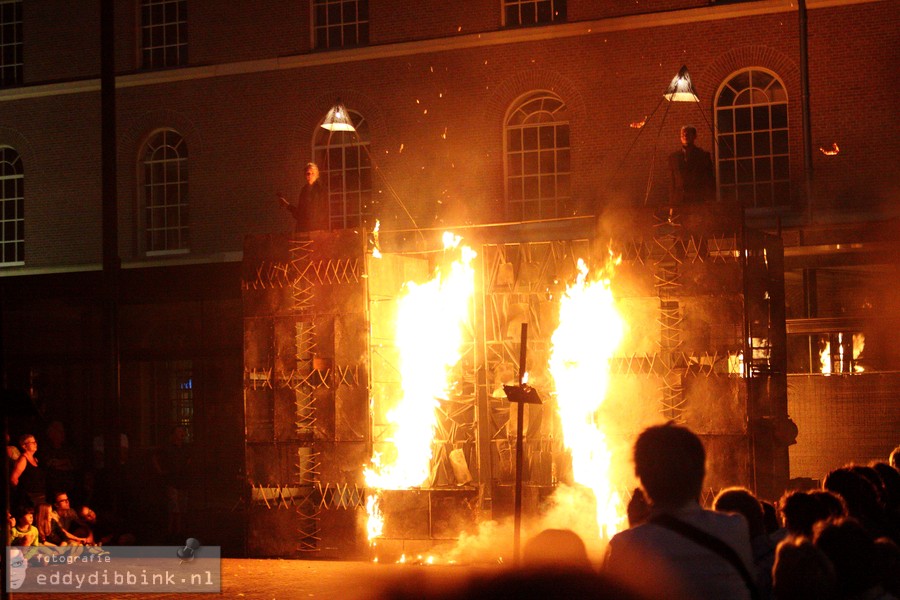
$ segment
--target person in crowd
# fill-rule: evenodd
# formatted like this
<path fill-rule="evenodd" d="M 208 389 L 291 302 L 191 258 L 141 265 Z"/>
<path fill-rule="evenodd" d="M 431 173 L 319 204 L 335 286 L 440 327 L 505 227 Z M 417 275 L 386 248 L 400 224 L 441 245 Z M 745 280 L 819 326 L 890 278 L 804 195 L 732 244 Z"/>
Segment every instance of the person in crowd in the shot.
<path fill-rule="evenodd" d="M 33 434 L 25 434 L 20 437 L 19 442 L 21 453 L 10 474 L 10 485 L 15 490 L 14 497 L 18 504 L 30 503 L 33 507 L 45 501 L 46 483 L 44 471 L 39 465 L 36 455 L 38 447 L 36 439 Z"/>
<path fill-rule="evenodd" d="M 775 600 L 837 600 L 836 579 L 834 568 L 827 556 L 806 537 L 790 537 L 778 544 L 773 569 L 773 593 Z"/>
<path fill-rule="evenodd" d="M 58 546 L 65 545 L 67 540 L 63 534 L 58 522 L 52 518 L 52 505 L 45 503 L 41 503 L 37 509 L 37 515 L 35 523 L 39 536 L 39 543 L 46 546 Z"/>
<path fill-rule="evenodd" d="M 7 546 L 26 546 L 35 547 L 39 546 L 39 534 L 37 529 L 34 524 L 34 509 L 30 505 L 19 509 L 15 516 L 15 526 L 10 531 Z"/>
<path fill-rule="evenodd" d="M 86 540 L 71 533 L 62 526 L 60 516 L 50 504 L 45 503 L 38 506 L 36 523 L 42 544 L 60 546 L 84 544 Z M 66 497 L 65 502 L 69 502 Z"/>
<path fill-rule="evenodd" d="M 826 502 L 818 499 L 814 494 L 804 491 L 797 490 L 785 493 L 779 502 L 784 526 L 790 536 L 798 537 L 803 536 L 811 538 L 814 525 L 818 522 L 834 515 Z"/>
<path fill-rule="evenodd" d="M 889 454 L 889 465 L 900 472 L 900 444 Z"/>
<path fill-rule="evenodd" d="M 78 532 L 85 532 L 87 543 L 99 545 L 134 545 L 135 537 L 129 533 L 123 533 L 123 524 L 112 519 L 105 515 L 99 514 L 88 506 L 82 506 L 78 511 L 78 522 L 82 528 Z"/>
<path fill-rule="evenodd" d="M 652 507 L 648 521 L 614 535 L 608 546 L 604 571 L 613 578 L 649 598 L 716 598 L 745 599 L 757 596 L 748 526 L 743 516 L 704 510 L 698 502 L 705 474 L 705 450 L 699 438 L 686 428 L 669 423 L 645 429 L 638 437 L 633 450 L 635 472 Z"/>
<path fill-rule="evenodd" d="M 54 511 L 52 517 L 59 522 L 61 528 L 67 531 L 72 531 L 77 521 L 77 514 L 71 507 L 71 502 L 67 492 L 63 491 L 59 491 L 54 495 L 53 507 Z"/>
<path fill-rule="evenodd" d="M 837 580 L 837 590 L 840 598 L 884 598 L 885 593 L 881 583 L 875 541 L 871 534 L 853 517 L 826 520 L 816 525 L 813 542 L 829 559 L 834 566 Z"/>
<path fill-rule="evenodd" d="M 18 448 L 14 445 L 10 445 L 10 437 L 9 433 L 5 433 L 7 454 L 7 458 L 8 464 L 10 468 L 10 473 L 16 461 L 17 461 L 21 454 Z"/>
<path fill-rule="evenodd" d="M 770 598 L 772 587 L 772 569 L 775 558 L 775 544 L 766 532 L 762 505 L 756 497 L 748 489 L 741 487 L 730 487 L 722 490 L 717 494 L 713 502 L 713 507 L 715 511 L 740 514 L 747 520 L 757 584 L 761 598 Z"/>
<path fill-rule="evenodd" d="M 669 155 L 668 162 L 671 180 L 670 193 L 670 203 L 675 204 L 686 204 L 707 202 L 714 200 L 715 192 L 715 177 L 710 153 L 696 146 L 697 130 L 692 126 L 683 126 L 680 131 L 681 149 Z"/>
<path fill-rule="evenodd" d="M 291 213 L 295 220 L 295 232 L 305 232 L 329 229 L 327 195 L 325 187 L 319 178 L 320 173 L 318 167 L 315 163 L 311 162 L 305 166 L 305 175 L 306 183 L 301 190 L 296 206 L 291 204 L 282 196 L 278 196 L 281 204 Z"/>
<path fill-rule="evenodd" d="M 892 534 L 879 501 L 879 493 L 875 484 L 857 469 L 847 466 L 830 471 L 823 481 L 823 488 L 842 497 L 847 507 L 847 514 L 857 520 L 874 538 Z"/>
<path fill-rule="evenodd" d="M 76 451 L 67 443 L 65 428 L 61 421 L 52 421 L 46 431 L 47 443 L 43 445 L 39 454 L 42 466 L 45 471 L 47 490 L 51 495 L 60 490 L 75 490 L 80 478 L 78 474 L 80 463 Z"/>
<path fill-rule="evenodd" d="M 543 530 L 526 542 L 523 548 L 522 561 L 524 567 L 540 569 L 546 568 L 551 569 L 592 570 L 584 542 L 576 533 L 569 529 L 551 529 Z"/>

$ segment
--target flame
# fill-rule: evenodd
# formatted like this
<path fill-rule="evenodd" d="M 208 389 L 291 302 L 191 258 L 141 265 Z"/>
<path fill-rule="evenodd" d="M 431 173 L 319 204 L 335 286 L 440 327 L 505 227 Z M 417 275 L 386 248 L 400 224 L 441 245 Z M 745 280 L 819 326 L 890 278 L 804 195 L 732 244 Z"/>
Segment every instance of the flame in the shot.
<path fill-rule="evenodd" d="M 641 129 L 646 123 L 648 117 L 646 115 L 641 121 L 633 122 L 630 123 L 630 128 L 635 129 Z"/>
<path fill-rule="evenodd" d="M 833 142 L 830 148 L 822 146 L 819 149 L 821 153 L 827 156 L 834 156 L 840 153 L 840 149 L 837 143 Z"/>
<path fill-rule="evenodd" d="M 599 423 L 598 410 L 605 399 L 610 380 L 609 361 L 624 336 L 624 320 L 617 311 L 608 273 L 621 261 L 621 257 L 611 261 L 595 281 L 587 282 L 588 269 L 583 260 L 578 260 L 578 275 L 575 284 L 569 286 L 560 301 L 559 326 L 552 335 L 549 368 L 554 381 L 564 445 L 571 452 L 574 481 L 594 491 L 596 503 L 596 518 L 602 534 L 611 538 L 624 521 L 621 499 L 611 484 L 611 453 L 606 438 L 609 423 Z"/>
<path fill-rule="evenodd" d="M 862 332 L 861 333 L 853 334 L 852 339 L 853 348 L 852 353 L 854 364 L 854 372 L 860 373 L 865 371 L 863 366 L 856 364 L 856 362 L 859 358 L 865 347 L 865 336 Z"/>
<path fill-rule="evenodd" d="M 385 413 L 390 427 L 385 439 L 387 447 L 384 453 L 373 453 L 370 467 L 364 470 L 367 487 L 381 489 L 407 489 L 425 484 L 429 477 L 434 433 L 437 423 L 437 398 L 446 397 L 452 369 L 459 361 L 475 283 L 474 270 L 471 263 L 477 254 L 467 246 L 460 246 L 461 238 L 446 232 L 443 238 L 446 257 L 459 254 L 459 259 L 451 262 L 446 269 L 438 268 L 433 278 L 424 283 L 407 282 L 399 299 L 395 332 L 401 388 L 400 399 Z M 380 512 L 380 493 L 367 497 L 367 511 L 371 522 L 367 527 L 370 541 L 381 534 L 384 519 Z"/>
<path fill-rule="evenodd" d="M 832 373 L 832 363 L 830 341 L 825 341 L 824 347 L 820 352 L 820 369 L 821 373 L 828 375 Z"/>
<path fill-rule="evenodd" d="M 381 497 L 380 491 L 368 496 L 366 500 L 366 508 L 368 516 L 367 523 L 367 538 L 370 542 L 383 534 L 384 520 L 380 507 Z"/>

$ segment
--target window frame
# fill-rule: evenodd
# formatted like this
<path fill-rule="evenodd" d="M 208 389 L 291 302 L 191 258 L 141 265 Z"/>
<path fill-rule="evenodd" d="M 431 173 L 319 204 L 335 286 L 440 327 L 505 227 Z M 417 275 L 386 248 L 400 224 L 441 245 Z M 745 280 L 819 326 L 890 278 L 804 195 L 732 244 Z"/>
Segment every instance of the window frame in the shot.
<path fill-rule="evenodd" d="M 19 152 L 11 146 L 5 145 L 0 145 L 0 268 L 25 265 L 25 213 L 24 166 Z M 13 223 L 13 239 L 7 239 L 7 226 L 9 222 Z M 8 246 L 13 246 L 13 260 L 6 260 L 6 251 Z M 10 151 L 15 156 L 8 160 L 6 156 Z M 7 197 L 8 190 L 14 192 L 11 196 Z M 7 173 L 7 165 L 11 171 Z M 10 211 L 10 202 L 12 206 Z"/>
<path fill-rule="evenodd" d="M 24 4 L 23 0 L 0 0 L 0 89 L 24 84 L 24 64 L 23 19 Z M 6 31 L 12 31 L 14 40 L 6 40 Z M 13 54 L 11 62 L 6 63 L 8 48 L 10 53 Z M 7 17 L 12 17 L 8 21 Z M 12 15 L 8 14 L 11 10 Z"/>
<path fill-rule="evenodd" d="M 138 58 L 141 70 L 153 70 L 180 67 L 188 64 L 188 29 L 187 0 L 141 0 L 138 7 Z M 167 39 L 173 32 L 175 36 L 174 43 Z M 153 44 L 154 35 L 162 39 Z M 159 22 L 152 17 L 159 17 Z M 150 17 L 149 23 L 145 17 Z"/>
<path fill-rule="evenodd" d="M 328 50 L 360 47 L 369 45 L 370 22 L 369 17 L 369 0 L 310 0 L 310 25 L 311 47 L 316 50 Z M 353 6 L 353 20 L 347 19 L 347 8 Z M 339 37 L 337 41 L 332 40 L 333 36 Z M 347 41 L 347 37 L 353 37 L 352 41 Z M 325 23 L 320 21 L 323 16 Z M 332 18 L 338 19 L 332 23 Z"/>
<path fill-rule="evenodd" d="M 723 80 L 715 94 L 713 106 L 716 141 L 716 178 L 718 195 L 721 200 L 739 202 L 745 209 L 768 211 L 782 209 L 791 206 L 790 135 L 788 114 L 789 110 L 789 99 L 784 81 L 773 70 L 751 65 L 733 72 Z M 764 88 L 755 87 L 755 77 L 765 78 Z M 735 82 L 746 76 L 746 85 L 739 89 Z M 749 128 L 737 129 L 744 120 L 749 123 Z M 757 148 L 767 145 L 767 152 L 759 152 Z"/>
<path fill-rule="evenodd" d="M 519 27 L 542 26 L 567 22 L 567 0 L 502 0 L 501 9 L 502 26 L 507 27 Z M 515 20 L 510 18 L 514 12 L 516 16 Z M 533 21 L 526 17 L 533 16 Z"/>
<path fill-rule="evenodd" d="M 138 163 L 138 173 L 141 219 L 141 232 L 142 246 L 146 256 L 155 256 L 190 253 L 189 157 L 186 139 L 177 130 L 170 128 L 160 128 L 150 133 L 141 147 Z M 155 165 L 160 165 L 162 180 L 152 179 L 148 184 L 148 169 L 153 169 Z M 151 156 L 165 148 L 171 148 L 177 157 L 164 157 L 156 160 Z M 163 226 L 154 227 L 154 211 L 163 212 Z M 174 163 L 178 177 L 173 182 L 168 179 L 169 173 L 167 167 Z M 177 216 L 178 225 L 168 227 L 169 213 L 173 210 Z M 162 186 L 160 202 L 154 201 L 153 186 Z M 176 231 L 177 245 L 169 246 L 169 231 Z M 163 241 L 154 243 L 153 231 L 163 231 Z M 177 192 L 177 202 L 169 203 L 171 192 Z M 171 135 L 178 136 L 177 140 L 169 143 L 167 138 Z M 155 140 L 161 137 L 163 142 L 154 145 Z M 160 171 L 151 171 L 152 176 Z M 169 189 L 173 184 L 176 189 Z"/>
<path fill-rule="evenodd" d="M 374 217 L 373 207 L 372 180 L 373 168 L 369 153 L 370 144 L 368 122 L 361 113 L 347 108 L 347 114 L 355 128 L 355 132 L 330 131 L 322 128 L 325 118 L 320 121 L 313 136 L 312 152 L 325 188 L 328 205 L 328 217 L 329 229 L 343 229 L 371 225 L 369 217 Z M 355 182 L 355 189 L 347 189 Z M 339 168 L 334 167 L 339 162 Z"/>
<path fill-rule="evenodd" d="M 523 221 L 561 218 L 571 200 L 571 126 L 566 103 L 555 92 L 541 89 L 528 91 L 512 102 L 504 118 L 503 125 L 504 188 L 506 211 L 509 218 Z M 541 130 L 550 126 L 553 130 L 553 146 L 540 145 L 547 133 Z M 529 180 L 537 176 L 537 197 L 528 195 Z M 534 140 L 538 145 L 533 148 L 525 148 L 529 135 L 526 131 L 535 129 Z M 523 110 L 533 103 L 540 103 L 540 108 L 524 115 Z M 522 131 L 517 144 L 511 144 L 511 131 Z M 546 170 L 543 161 L 549 158 L 547 152 L 552 152 L 552 170 Z M 550 183 L 547 178 L 552 176 L 552 194 L 544 195 L 543 188 Z M 529 168 L 529 155 L 536 155 L 536 170 Z M 560 131 L 565 131 L 565 145 L 559 145 Z M 548 102 L 558 103 L 556 107 L 549 111 L 544 105 Z M 527 207 L 537 204 L 537 216 Z M 512 169 L 515 155 L 519 157 L 518 165 Z M 552 211 L 546 208 L 545 204 L 552 204 Z M 512 123 L 520 114 L 519 123 Z M 561 163 L 569 168 L 560 170 Z M 514 187 L 517 180 L 520 185 Z"/>

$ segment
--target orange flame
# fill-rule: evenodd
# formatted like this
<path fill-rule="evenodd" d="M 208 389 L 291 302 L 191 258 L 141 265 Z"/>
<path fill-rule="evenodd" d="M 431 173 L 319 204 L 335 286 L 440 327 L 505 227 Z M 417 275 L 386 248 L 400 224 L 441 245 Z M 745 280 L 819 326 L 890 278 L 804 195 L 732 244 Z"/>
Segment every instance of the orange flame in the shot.
<path fill-rule="evenodd" d="M 429 477 L 434 433 L 437 423 L 437 398 L 446 397 L 452 369 L 459 361 L 464 340 L 464 325 L 469 319 L 470 301 L 474 291 L 474 270 L 471 264 L 477 253 L 467 246 L 460 246 L 461 237 L 444 233 L 445 253 L 459 254 L 459 258 L 451 263 L 445 272 L 439 268 L 431 280 L 421 284 L 407 282 L 399 299 L 395 332 L 401 392 L 396 404 L 385 413 L 391 428 L 386 436 L 384 452 L 373 454 L 370 467 L 364 470 L 366 484 L 373 489 L 407 489 L 425 484 Z M 370 523 L 367 527 L 370 541 L 381 534 L 380 494 L 373 494 L 366 500 Z"/>
<path fill-rule="evenodd" d="M 641 129 L 645 125 L 647 120 L 647 116 L 645 116 L 642 121 L 631 122 L 629 126 L 633 129 Z"/>
<path fill-rule="evenodd" d="M 833 366 L 832 365 L 831 350 L 830 341 L 826 341 L 823 348 L 820 352 L 820 370 L 822 374 L 829 375 L 832 373 Z"/>
<path fill-rule="evenodd" d="M 830 148 L 822 146 L 819 149 L 821 153 L 827 156 L 834 156 L 840 153 L 840 148 L 836 142 L 832 144 Z"/>
<path fill-rule="evenodd" d="M 611 261 L 595 281 L 587 282 L 588 269 L 583 260 L 578 259 L 578 275 L 575 284 L 569 286 L 561 300 L 559 325 L 552 336 L 549 366 L 554 382 L 565 447 L 571 452 L 574 481 L 592 490 L 596 501 L 596 519 L 602 535 L 611 537 L 625 521 L 622 501 L 611 482 L 611 451 L 607 442 L 608 423 L 599 422 L 598 411 L 605 399 L 610 380 L 608 363 L 625 335 L 625 322 L 617 310 L 610 286 L 609 272 L 620 262 L 620 258 Z"/>
<path fill-rule="evenodd" d="M 865 371 L 863 366 L 856 364 L 856 361 L 859 360 L 861 354 L 864 350 L 865 346 L 865 336 L 862 332 L 861 333 L 853 334 L 852 339 L 853 348 L 852 353 L 854 364 L 854 372 L 860 373 Z"/>

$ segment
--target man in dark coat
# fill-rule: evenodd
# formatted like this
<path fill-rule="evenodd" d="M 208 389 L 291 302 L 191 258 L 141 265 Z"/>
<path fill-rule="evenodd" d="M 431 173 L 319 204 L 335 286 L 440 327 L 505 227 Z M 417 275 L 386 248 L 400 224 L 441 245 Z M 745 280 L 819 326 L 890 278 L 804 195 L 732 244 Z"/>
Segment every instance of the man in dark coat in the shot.
<path fill-rule="evenodd" d="M 681 127 L 681 138 L 682 148 L 669 156 L 669 168 L 671 176 L 670 203 L 674 204 L 695 203 L 705 202 L 713 200 L 715 195 L 715 181 L 713 167 L 710 153 L 694 145 L 697 133 L 695 128 L 691 126 Z"/>
<path fill-rule="evenodd" d="M 325 188 L 319 178 L 319 169 L 315 163 L 308 163 L 305 170 L 306 184 L 300 192 L 297 205 L 291 205 L 284 197 L 280 198 L 282 205 L 290 211 L 296 221 L 295 232 L 305 232 L 329 229 L 327 195 Z"/>

